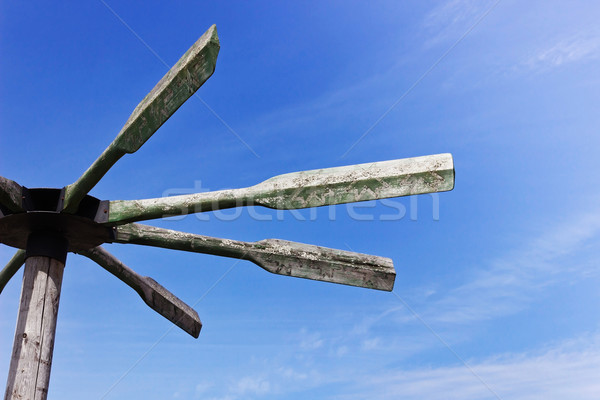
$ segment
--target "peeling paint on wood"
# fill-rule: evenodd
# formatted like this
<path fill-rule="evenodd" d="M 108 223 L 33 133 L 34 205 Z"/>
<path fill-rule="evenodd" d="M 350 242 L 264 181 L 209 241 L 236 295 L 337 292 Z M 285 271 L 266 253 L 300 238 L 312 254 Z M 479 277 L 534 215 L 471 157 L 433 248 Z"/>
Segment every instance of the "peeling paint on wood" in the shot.
<path fill-rule="evenodd" d="M 296 209 L 348 203 L 452 190 L 454 186 L 454 168 L 452 156 L 448 154 L 435 155 L 299 172 L 276 176 L 256 185 L 247 188 L 209 192 L 153 199 L 110 202 L 108 223 L 112 225 L 165 217 L 244 206 L 257 205 L 278 209 Z"/>
<path fill-rule="evenodd" d="M 92 165 L 74 184 L 67 186 L 65 195 L 64 208 L 66 212 L 75 212 L 82 199 L 123 155 L 137 151 L 173 114 L 177 109 L 199 89 L 214 72 L 220 47 L 215 24 L 181 57 L 181 58 L 167 73 L 144 99 L 137 106 L 116 138 Z"/>
<path fill-rule="evenodd" d="M 17 272 L 25 262 L 25 250 L 19 249 L 7 264 L 4 269 L 0 273 L 0 294 L 6 285 L 10 280 Z"/>
<path fill-rule="evenodd" d="M 216 238 L 136 224 L 127 224 L 116 228 L 116 242 L 138 244 L 249 260 L 270 272 L 277 274 L 388 291 L 393 289 L 395 277 L 395 270 L 391 259 L 387 258 L 274 239 L 263 240 L 256 242 L 246 242 Z"/>
<path fill-rule="evenodd" d="M 151 278 L 142 276 L 137 273 L 128 267 L 107 251 L 101 247 L 97 247 L 80 253 L 94 261 L 136 291 L 148 306 L 195 338 L 199 336 L 202 325 L 197 312 Z"/>
<path fill-rule="evenodd" d="M 266 207 L 278 209 L 295 209 L 356 202 L 452 190 L 454 183 L 454 172 L 451 154 L 440 154 L 431 156 L 419 157 L 325 169 L 306 171 L 282 175 L 272 178 L 258 185 L 258 193 L 253 195 L 252 202 Z"/>

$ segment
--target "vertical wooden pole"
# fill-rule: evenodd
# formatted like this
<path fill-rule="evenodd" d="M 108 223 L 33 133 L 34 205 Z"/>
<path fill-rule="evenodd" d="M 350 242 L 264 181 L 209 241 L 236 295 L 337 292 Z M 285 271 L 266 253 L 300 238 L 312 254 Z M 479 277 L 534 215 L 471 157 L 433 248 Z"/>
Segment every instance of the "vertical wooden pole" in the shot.
<path fill-rule="evenodd" d="M 43 400 L 47 398 L 59 302 L 64 266 L 64 262 L 45 256 L 30 256 L 26 261 L 14 343 L 5 395 L 5 400 Z"/>

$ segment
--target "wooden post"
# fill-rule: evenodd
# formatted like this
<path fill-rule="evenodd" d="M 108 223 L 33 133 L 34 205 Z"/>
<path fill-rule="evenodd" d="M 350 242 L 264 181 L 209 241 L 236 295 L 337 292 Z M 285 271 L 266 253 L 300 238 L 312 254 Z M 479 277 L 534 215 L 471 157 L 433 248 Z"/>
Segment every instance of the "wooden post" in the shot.
<path fill-rule="evenodd" d="M 64 266 L 64 262 L 45 256 L 32 256 L 26 259 L 18 317 L 6 391 L 4 400 L 43 400 L 47 398 L 59 302 Z"/>

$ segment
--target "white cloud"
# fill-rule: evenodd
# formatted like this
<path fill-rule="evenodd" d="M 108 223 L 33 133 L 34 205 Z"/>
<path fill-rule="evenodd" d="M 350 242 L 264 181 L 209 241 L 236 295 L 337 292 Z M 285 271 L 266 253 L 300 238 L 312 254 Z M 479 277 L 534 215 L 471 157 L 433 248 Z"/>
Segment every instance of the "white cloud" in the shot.
<path fill-rule="evenodd" d="M 423 21 L 424 33 L 431 37 L 425 43 L 426 48 L 451 41 L 455 41 L 464 34 L 493 3 L 473 0 L 451 0 L 441 4 L 430 11 L 425 17 Z"/>
<path fill-rule="evenodd" d="M 321 393 L 335 393 L 335 398 L 385 400 L 398 398 L 400 392 L 403 399 L 441 398 L 448 399 L 496 399 L 486 384 L 504 400 L 557 399 L 572 398 L 593 399 L 600 390 L 596 378 L 600 365 L 600 335 L 592 335 L 527 352 L 487 356 L 467 361 L 485 385 L 467 368 L 455 359 L 440 365 L 436 360 L 431 367 L 410 368 L 414 362 L 431 356 L 431 349 L 440 348 L 440 344 L 402 304 L 390 295 L 388 307 L 355 324 L 351 313 L 348 321 L 332 331 L 302 329 L 290 337 L 287 345 L 275 354 L 253 361 L 259 365 L 235 372 L 210 388 L 202 397 L 219 396 L 214 399 L 229 400 L 272 398 L 291 398 L 308 390 Z M 417 288 L 418 301 L 405 294 L 409 305 L 452 346 L 458 341 L 469 340 L 469 330 L 456 324 L 472 324 L 518 312 L 547 295 L 553 286 L 562 285 L 568 279 L 581 280 L 599 276 L 600 269 L 596 261 L 600 231 L 600 209 L 552 226 L 540 227 L 542 233 L 532 239 L 524 240 L 519 248 L 492 259 L 483 261 L 462 284 L 453 287 L 429 283 L 425 288 Z"/>
<path fill-rule="evenodd" d="M 377 338 L 375 338 L 364 340 L 362 346 L 364 350 L 373 350 L 379 347 L 380 341 L 380 339 L 376 337 Z"/>
<path fill-rule="evenodd" d="M 269 380 L 262 376 L 245 376 L 238 379 L 228 386 L 222 388 L 211 384 L 210 387 L 206 387 L 205 384 L 201 384 L 201 393 L 196 395 L 196 398 L 205 398 L 209 400 L 234 400 L 259 398 L 263 396 L 271 394 L 273 392 L 273 388 Z M 207 392 L 218 392 L 222 390 L 224 393 L 216 396 L 207 397 Z"/>
<path fill-rule="evenodd" d="M 438 300 L 424 299 L 423 305 L 415 304 L 415 309 L 427 322 L 438 323 L 467 323 L 491 319 L 515 313 L 527 308 L 533 301 L 543 295 L 543 289 L 564 281 L 567 277 L 571 280 L 583 279 L 600 273 L 597 263 L 591 265 L 581 260 L 574 261 L 573 255 L 597 238 L 600 231 L 600 211 L 584 215 L 552 228 L 537 238 L 526 243 L 521 250 L 509 252 L 506 256 L 489 261 L 486 265 L 473 270 L 473 276 L 462 285 L 445 290 L 438 289 Z M 404 323 L 412 317 L 407 310 L 395 308 L 397 317 Z"/>
<path fill-rule="evenodd" d="M 577 338 L 547 345 L 531 351 L 502 354 L 478 360 L 467 360 L 468 367 L 457 361 L 449 365 L 413 368 L 384 366 L 375 369 L 371 366 L 342 363 L 333 365 L 327 363 L 314 366 L 311 370 L 300 371 L 293 367 L 283 367 L 271 369 L 261 376 L 246 376 L 239 378 L 219 396 L 211 398 L 215 400 L 230 400 L 272 398 L 295 398 L 296 394 L 309 390 L 324 393 L 318 398 L 325 399 L 330 398 L 352 400 L 432 399 L 469 400 L 498 399 L 495 393 L 503 400 L 532 400 L 536 399 L 555 400 L 571 399 L 586 400 L 597 399 L 600 388 L 598 373 L 600 369 L 600 333 L 582 335 Z M 212 389 L 218 391 L 218 385 Z M 328 392 L 336 395 L 327 396 Z"/>
<path fill-rule="evenodd" d="M 559 67 L 568 64 L 590 59 L 598 58 L 598 52 L 600 49 L 600 35 L 576 35 L 569 38 L 560 40 L 538 51 L 525 62 L 525 66 L 532 70 L 542 70 Z"/>
<path fill-rule="evenodd" d="M 320 334 L 315 332 L 316 333 L 309 333 L 306 329 L 302 329 L 299 335 L 300 339 L 299 341 L 300 347 L 304 350 L 315 350 L 319 348 L 323 345 L 323 340 Z"/>
<path fill-rule="evenodd" d="M 212 388 L 214 386 L 212 383 L 208 382 L 201 382 L 196 385 L 195 390 L 195 398 L 199 398 Z"/>
<path fill-rule="evenodd" d="M 288 379 L 292 381 L 300 381 L 304 380 L 308 378 L 308 374 L 304 372 L 299 372 L 296 370 L 290 367 L 281 367 L 278 372 L 280 373 L 283 378 Z"/>
<path fill-rule="evenodd" d="M 269 381 L 261 377 L 244 377 L 237 382 L 231 390 L 234 394 L 243 398 L 249 395 L 255 395 L 259 396 L 267 394 L 271 391 L 271 385 Z"/>
<path fill-rule="evenodd" d="M 578 399 L 597 399 L 600 392 L 600 381 L 597 374 L 600 369 L 600 336 L 596 335 L 591 337 L 583 337 L 573 341 L 568 341 L 536 353 L 510 354 L 479 362 L 471 362 L 470 366 L 477 376 L 463 365 L 407 370 L 384 371 L 370 376 L 363 376 L 362 380 L 351 385 L 351 393 L 335 398 L 383 400 L 399 398 L 400 394 L 402 399 L 458 399 L 462 400 L 479 399 L 496 399 L 494 392 L 502 399 L 521 400 L 543 399 L 547 400 Z"/>
<path fill-rule="evenodd" d="M 405 308 L 401 305 L 398 305 L 391 307 L 380 313 L 376 315 L 367 317 L 362 319 L 359 323 L 354 326 L 351 333 L 355 335 L 364 335 L 370 332 L 371 327 L 375 325 L 379 322 L 386 319 L 392 314 L 397 314 L 400 312 L 404 312 Z"/>
<path fill-rule="evenodd" d="M 479 322 L 492 320 L 521 312 L 547 296 L 554 287 L 600 277 L 600 267 L 596 261 L 600 231 L 600 210 L 567 220 L 564 224 L 556 225 L 536 238 L 524 242 L 520 249 L 508 252 L 504 256 L 482 262 L 480 266 L 472 268 L 469 276 L 461 285 L 446 288 L 441 281 L 432 295 L 431 283 L 425 288 L 416 288 L 414 292 L 419 295 L 397 294 L 402 299 L 388 304 L 385 310 L 356 322 L 348 334 L 340 338 L 330 338 L 329 342 L 356 350 L 381 353 L 394 354 L 398 361 L 440 345 L 439 340 L 432 335 L 423 335 L 423 321 L 449 342 L 470 340 L 463 332 L 457 337 L 457 325 L 477 326 Z M 403 305 L 404 301 L 418 314 L 422 321 Z M 391 329 L 396 333 L 390 336 L 382 336 Z M 377 341 L 380 336 L 383 340 Z"/>
<path fill-rule="evenodd" d="M 341 346 L 336 349 L 336 354 L 338 357 L 342 357 L 348 353 L 348 347 L 346 346 Z"/>

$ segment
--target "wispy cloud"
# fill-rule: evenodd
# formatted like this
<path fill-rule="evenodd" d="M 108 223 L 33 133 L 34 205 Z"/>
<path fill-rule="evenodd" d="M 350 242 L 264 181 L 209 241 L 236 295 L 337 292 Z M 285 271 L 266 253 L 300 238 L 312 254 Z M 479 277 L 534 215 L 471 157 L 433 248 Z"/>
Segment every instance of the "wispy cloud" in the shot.
<path fill-rule="evenodd" d="M 420 322 L 400 304 L 390 303 L 385 310 L 355 324 L 349 321 L 334 331 L 318 331 L 303 329 L 290 337 L 285 351 L 254 359 L 251 367 L 232 371 L 221 382 L 203 390 L 202 397 L 217 400 L 230 400 L 292 397 L 307 391 L 320 391 L 320 398 L 385 400 L 398 398 L 399 392 L 404 399 L 440 398 L 449 399 L 494 399 L 494 391 L 501 399 L 526 400 L 541 398 L 553 400 L 566 398 L 595 399 L 600 391 L 597 372 L 600 368 L 600 333 L 581 335 L 575 339 L 538 347 L 534 350 L 483 356 L 465 360 L 481 380 L 476 379 L 471 371 L 456 360 L 430 366 L 413 368 L 406 361 L 420 354 L 426 355 L 440 344 L 433 335 L 425 334 Z M 600 209 L 545 229 L 543 233 L 523 243 L 522 247 L 483 263 L 481 267 L 472 269 L 472 275 L 463 284 L 453 287 L 424 288 L 421 302 L 411 298 L 411 304 L 423 319 L 442 332 L 445 338 L 453 332 L 460 332 L 462 340 L 466 340 L 461 324 L 472 324 L 518 312 L 529 306 L 568 276 L 574 279 L 585 279 L 592 274 L 600 274 L 597 263 L 592 263 L 595 270 L 590 273 L 590 264 L 580 263 L 581 259 L 597 253 L 598 247 L 593 245 L 600 234 Z"/>
<path fill-rule="evenodd" d="M 600 367 L 600 336 L 595 335 L 564 342 L 537 352 L 508 354 L 478 362 L 469 362 L 472 366 L 494 389 L 503 399 L 520 400 L 547 399 L 596 399 L 600 390 L 600 382 L 597 378 Z M 437 398 L 467 400 L 472 399 L 490 399 L 494 396 L 474 378 L 462 365 L 461 365 L 432 368 L 408 369 L 400 369 L 393 371 L 383 371 L 366 376 L 358 382 L 349 383 L 350 389 L 345 395 L 336 395 L 340 399 L 371 399 L 376 400 L 397 399 L 401 393 L 404 400 Z"/>
<path fill-rule="evenodd" d="M 556 41 L 550 45 L 539 50 L 524 62 L 526 68 L 537 71 L 560 67 L 569 64 L 586 60 L 595 59 L 599 57 L 600 43 L 600 35 L 594 34 L 583 35 L 579 34 L 568 38 Z"/>
<path fill-rule="evenodd" d="M 264 377 L 260 376 L 245 376 L 228 385 L 225 394 L 219 394 L 215 396 L 209 397 L 209 393 L 204 387 L 200 394 L 197 394 L 196 398 L 204 398 L 210 400 L 228 400 L 249 399 L 260 398 L 272 393 L 272 384 Z M 217 389 L 213 392 L 218 392 L 223 391 L 223 389 Z"/>
<path fill-rule="evenodd" d="M 257 137 L 266 138 L 279 136 L 283 132 L 289 135 L 294 132 L 302 132 L 302 137 L 323 136 L 323 121 L 327 121 L 325 130 L 334 132 L 349 121 L 355 122 L 357 133 L 364 129 L 364 122 L 381 111 L 398 92 L 404 82 L 402 71 L 402 60 L 396 62 L 386 70 L 362 76 L 351 82 L 343 82 L 319 93 L 312 99 L 288 105 L 259 116 L 247 124 Z"/>
<path fill-rule="evenodd" d="M 294 367 L 268 368 L 262 375 L 244 376 L 232 380 L 230 387 L 215 385 L 204 398 L 215 400 L 257 399 L 279 397 L 288 397 L 310 390 L 319 391 L 322 399 L 370 400 L 407 399 L 435 399 L 440 398 L 452 400 L 495 399 L 494 395 L 483 385 L 462 365 L 452 364 L 442 366 L 413 368 L 388 366 L 377 368 L 344 364 L 317 364 L 310 368 L 298 366 L 296 361 Z M 582 335 L 573 339 L 542 346 L 531 351 L 500 354 L 480 360 L 469 360 L 469 364 L 502 399 L 523 400 L 544 399 L 548 400 L 577 399 L 596 399 L 600 389 L 600 382 L 597 378 L 600 367 L 600 333 Z"/>
<path fill-rule="evenodd" d="M 363 349 L 369 351 L 369 350 L 373 350 L 379 347 L 381 341 L 380 338 L 376 337 L 375 338 L 369 339 L 364 340 L 362 344 Z"/>
<path fill-rule="evenodd" d="M 287 366 L 273 367 L 274 362 L 271 359 L 270 368 L 265 368 L 265 372 L 237 377 L 233 371 L 229 384 L 212 385 L 208 390 L 203 390 L 201 398 L 205 398 L 209 400 L 233 400 L 271 398 L 274 396 L 280 396 L 330 383 L 335 380 L 327 378 L 327 374 L 318 373 L 313 369 L 296 369 L 295 367 Z"/>
<path fill-rule="evenodd" d="M 600 276 L 600 266 L 594 261 L 600 248 L 600 210 L 585 214 L 549 228 L 542 234 L 532 239 L 524 241 L 521 248 L 509 251 L 503 256 L 484 261 L 479 265 L 471 267 L 464 282 L 454 287 L 446 287 L 439 281 L 435 291 L 431 287 L 417 288 L 411 293 L 399 294 L 422 319 L 445 337 L 457 331 L 457 326 L 466 325 L 474 326 L 479 323 L 515 314 L 531 307 L 535 302 L 547 297 L 554 287 Z M 394 352 L 399 360 L 440 345 L 432 335 L 422 336 L 422 322 L 399 302 L 390 304 L 379 313 L 357 321 L 347 336 L 329 342 L 345 346 L 354 351 L 373 351 Z M 381 334 L 392 329 L 396 334 L 386 336 L 384 341 L 376 341 Z M 465 335 L 461 335 L 460 341 L 469 340 Z"/>
<path fill-rule="evenodd" d="M 309 332 L 305 329 L 302 329 L 299 335 L 299 344 L 301 349 L 306 350 L 315 350 L 320 348 L 323 344 L 323 340 L 320 334 L 316 332 Z"/>
<path fill-rule="evenodd" d="M 574 279 L 582 278 L 590 274 L 589 265 L 572 257 L 580 250 L 600 235 L 600 211 L 586 214 L 555 227 L 538 237 L 526 243 L 522 249 L 511 252 L 503 257 L 491 260 L 488 265 L 475 270 L 472 279 L 457 287 L 446 292 L 440 299 L 430 303 L 423 315 L 428 321 L 452 323 L 465 323 L 495 318 L 517 312 L 529 306 L 534 299 L 541 295 L 541 290 L 563 280 L 566 275 Z M 600 272 L 596 266 L 596 273 Z"/>
<path fill-rule="evenodd" d="M 201 382 L 196 385 L 195 390 L 195 398 L 200 398 L 214 386 L 212 383 L 208 382 Z"/>
<path fill-rule="evenodd" d="M 434 8 L 430 12 L 425 15 L 423 22 L 423 34 L 429 37 L 424 44 L 425 49 L 444 43 L 455 40 L 476 20 L 478 16 L 492 5 L 493 1 L 484 2 L 473 0 L 451 0 L 445 2 Z"/>
<path fill-rule="evenodd" d="M 271 386 L 270 381 L 266 379 L 261 377 L 244 377 L 236 383 L 232 389 L 232 392 L 238 397 L 243 398 L 249 396 L 258 396 L 268 394 L 271 390 Z"/>

